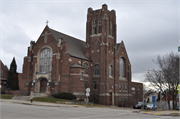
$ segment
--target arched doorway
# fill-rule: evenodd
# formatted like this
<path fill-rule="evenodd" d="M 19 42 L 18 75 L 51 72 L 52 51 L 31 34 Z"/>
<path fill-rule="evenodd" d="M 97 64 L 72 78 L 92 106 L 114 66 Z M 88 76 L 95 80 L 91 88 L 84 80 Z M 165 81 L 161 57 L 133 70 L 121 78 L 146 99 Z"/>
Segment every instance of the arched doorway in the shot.
<path fill-rule="evenodd" d="M 46 91 L 47 83 L 47 79 L 43 78 L 40 82 L 40 93 L 45 93 Z"/>
<path fill-rule="evenodd" d="M 109 96 L 110 94 L 109 99 L 109 105 L 112 105 L 112 92 L 109 92 Z"/>

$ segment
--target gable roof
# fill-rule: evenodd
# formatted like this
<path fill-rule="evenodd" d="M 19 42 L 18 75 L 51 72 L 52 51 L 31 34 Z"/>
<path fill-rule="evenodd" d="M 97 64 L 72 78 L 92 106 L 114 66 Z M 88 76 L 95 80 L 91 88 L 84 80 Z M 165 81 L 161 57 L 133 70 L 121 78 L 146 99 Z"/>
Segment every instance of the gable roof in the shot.
<path fill-rule="evenodd" d="M 69 53 L 70 55 L 70 56 L 86 60 L 91 61 L 90 59 L 85 56 L 86 52 L 86 44 L 85 42 L 81 40 L 65 34 L 52 29 L 48 27 L 49 29 L 49 30 L 54 37 L 57 41 L 61 38 L 66 42 L 67 42 L 67 46 L 66 51 L 64 54 Z"/>
<path fill-rule="evenodd" d="M 117 53 L 119 51 L 121 44 L 122 43 L 117 43 Z"/>

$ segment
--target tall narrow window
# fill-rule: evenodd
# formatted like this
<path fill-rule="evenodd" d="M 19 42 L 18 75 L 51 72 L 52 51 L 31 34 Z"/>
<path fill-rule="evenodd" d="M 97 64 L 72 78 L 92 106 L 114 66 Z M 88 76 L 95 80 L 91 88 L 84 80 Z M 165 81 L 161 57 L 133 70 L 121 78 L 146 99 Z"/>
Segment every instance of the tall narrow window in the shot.
<path fill-rule="evenodd" d="M 93 20 L 92 27 L 92 34 L 96 34 L 96 20 Z"/>
<path fill-rule="evenodd" d="M 109 35 L 113 36 L 112 35 L 112 21 L 110 21 L 110 22 Z"/>
<path fill-rule="evenodd" d="M 97 89 L 97 82 L 95 81 L 93 81 L 93 89 Z"/>
<path fill-rule="evenodd" d="M 135 93 L 135 89 L 136 91 L 135 87 L 131 87 L 131 92 L 134 93 Z"/>
<path fill-rule="evenodd" d="M 119 65 L 120 68 L 118 69 L 120 69 L 119 72 L 120 77 L 125 77 L 125 63 L 123 58 L 120 58 L 119 63 L 120 67 Z"/>
<path fill-rule="evenodd" d="M 100 44 L 98 40 L 98 51 L 100 48 Z"/>
<path fill-rule="evenodd" d="M 102 33 L 102 19 L 99 19 L 98 24 L 98 33 Z"/>
<path fill-rule="evenodd" d="M 119 91 L 121 91 L 121 83 L 119 86 Z"/>
<path fill-rule="evenodd" d="M 84 63 L 83 66 L 85 68 L 85 72 L 83 73 L 88 74 L 88 64 L 86 63 Z"/>
<path fill-rule="evenodd" d="M 122 83 L 122 92 L 124 89 L 124 85 Z"/>
<path fill-rule="evenodd" d="M 91 46 L 93 51 L 94 49 L 94 43 L 92 41 L 92 45 Z"/>
<path fill-rule="evenodd" d="M 125 90 L 127 90 L 127 85 L 125 85 Z"/>
<path fill-rule="evenodd" d="M 3 71 L 1 69 L 0 74 L 1 77 L 3 75 Z"/>
<path fill-rule="evenodd" d="M 109 68 L 109 76 L 112 76 L 112 65 L 110 65 Z"/>
<path fill-rule="evenodd" d="M 49 72 L 50 68 L 51 60 L 51 50 L 49 49 L 45 49 L 41 52 L 40 61 L 40 72 Z"/>
<path fill-rule="evenodd" d="M 84 89 L 87 89 L 88 87 L 88 81 L 84 81 Z"/>
<path fill-rule="evenodd" d="M 141 90 L 142 89 L 138 88 L 138 92 L 140 95 Z"/>
<path fill-rule="evenodd" d="M 53 80 L 52 83 L 52 88 L 56 87 L 55 86 L 55 80 Z"/>
<path fill-rule="evenodd" d="M 81 72 L 81 76 L 80 79 L 83 79 L 83 72 Z"/>
<path fill-rule="evenodd" d="M 109 43 L 109 52 L 110 50 L 110 41 Z"/>
<path fill-rule="evenodd" d="M 100 68 L 98 64 L 97 63 L 94 67 L 95 70 L 94 74 L 96 75 L 100 75 Z"/>

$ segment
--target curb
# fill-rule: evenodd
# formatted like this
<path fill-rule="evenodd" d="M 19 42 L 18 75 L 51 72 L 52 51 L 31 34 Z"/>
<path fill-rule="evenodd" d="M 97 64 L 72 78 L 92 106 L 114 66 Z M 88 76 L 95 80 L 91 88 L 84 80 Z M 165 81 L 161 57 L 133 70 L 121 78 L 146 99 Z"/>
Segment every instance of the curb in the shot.
<path fill-rule="evenodd" d="M 171 113 L 167 114 L 161 113 L 157 113 L 145 112 L 140 112 L 138 113 L 151 115 L 166 116 L 180 116 L 180 113 Z"/>

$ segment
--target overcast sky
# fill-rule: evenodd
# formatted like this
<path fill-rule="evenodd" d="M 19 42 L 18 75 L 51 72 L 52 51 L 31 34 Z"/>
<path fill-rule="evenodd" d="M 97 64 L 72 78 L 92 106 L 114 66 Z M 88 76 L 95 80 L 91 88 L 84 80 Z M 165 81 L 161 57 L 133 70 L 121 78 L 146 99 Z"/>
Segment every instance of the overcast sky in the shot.
<path fill-rule="evenodd" d="M 17 67 L 17 71 L 21 73 L 22 71 L 23 59 L 27 54 L 27 48 L 30 44 L 30 41 L 37 41 L 44 28 L 46 24 L 47 19 L 49 22 L 48 26 L 53 29 L 64 33 L 85 41 L 86 35 L 86 24 L 87 10 L 90 6 L 94 10 L 102 8 L 102 4 L 107 4 L 109 11 L 113 9 L 116 11 L 117 33 L 117 44 L 123 40 L 131 63 L 132 69 L 132 81 L 143 81 L 145 72 L 156 67 L 152 61 L 152 59 L 156 59 L 158 55 L 162 56 L 172 51 L 177 52 L 180 45 L 179 32 L 178 28 L 179 17 L 178 15 L 180 14 L 178 4 L 180 8 L 180 0 L 117 0 L 119 1 L 111 0 L 80 0 L 78 1 L 74 0 L 69 1 L 69 0 L 64 1 L 60 0 L 1 0 L 1 23 L 0 28 L 1 32 L 0 39 L 0 58 L 3 62 L 9 68 L 11 62 L 14 56 L 16 59 Z"/>

